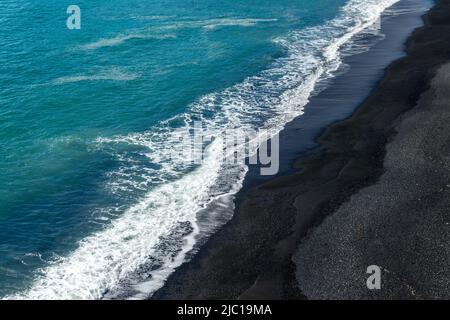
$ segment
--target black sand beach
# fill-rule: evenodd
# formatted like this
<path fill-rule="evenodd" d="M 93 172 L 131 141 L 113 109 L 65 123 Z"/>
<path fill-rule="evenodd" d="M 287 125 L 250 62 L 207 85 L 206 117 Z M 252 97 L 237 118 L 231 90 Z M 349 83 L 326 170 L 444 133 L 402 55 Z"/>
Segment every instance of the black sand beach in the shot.
<path fill-rule="evenodd" d="M 317 146 L 298 158 L 289 173 L 268 181 L 255 180 L 239 193 L 235 215 L 231 221 L 215 234 L 191 261 L 179 268 L 152 298 L 159 299 L 421 299 L 450 297 L 450 250 L 448 245 L 450 238 L 450 144 L 448 124 L 450 117 L 449 99 L 450 69 L 450 0 L 437 0 L 436 4 L 424 18 L 425 25 L 412 33 L 406 45 L 406 56 L 392 63 L 372 92 L 349 118 L 331 125 L 317 137 Z M 376 264 L 382 268 L 382 290 L 371 291 L 366 288 L 367 266 Z M 300 119 L 287 126 L 280 138 L 293 139 L 303 126 Z M 296 152 L 281 153 L 285 162 Z M 344 99 L 341 104 L 355 103 Z"/>

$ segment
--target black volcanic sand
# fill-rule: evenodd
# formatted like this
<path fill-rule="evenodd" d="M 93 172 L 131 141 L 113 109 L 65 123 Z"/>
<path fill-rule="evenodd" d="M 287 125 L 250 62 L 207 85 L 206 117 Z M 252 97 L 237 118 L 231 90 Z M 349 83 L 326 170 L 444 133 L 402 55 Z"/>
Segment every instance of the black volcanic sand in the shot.
<path fill-rule="evenodd" d="M 294 257 L 301 290 L 310 299 L 450 299 L 450 136 L 449 132 L 450 114 L 450 64 L 444 64 L 433 79 L 429 90 L 423 94 L 417 105 L 413 110 L 401 117 L 399 125 L 395 127 L 396 133 L 386 147 L 386 155 L 384 161 L 384 172 L 376 183 L 359 191 L 303 239 Z M 370 291 L 365 285 L 367 276 L 366 271 L 369 265 L 378 265 L 382 270 L 382 290 Z"/>
<path fill-rule="evenodd" d="M 450 259 L 449 239 L 450 209 L 450 143 L 448 126 L 450 102 L 450 66 L 444 65 L 450 59 L 450 0 L 438 0 L 436 5 L 424 18 L 425 26 L 415 31 L 408 40 L 406 47 L 407 56 L 392 63 L 377 86 L 351 117 L 328 127 L 317 139 L 319 147 L 297 159 L 294 166 L 298 171 L 240 191 L 235 217 L 216 233 L 192 260 L 179 268 L 152 298 L 159 299 L 290 299 L 450 298 Z M 366 267 L 374 263 L 382 268 L 382 291 L 369 291 L 366 287 Z"/>

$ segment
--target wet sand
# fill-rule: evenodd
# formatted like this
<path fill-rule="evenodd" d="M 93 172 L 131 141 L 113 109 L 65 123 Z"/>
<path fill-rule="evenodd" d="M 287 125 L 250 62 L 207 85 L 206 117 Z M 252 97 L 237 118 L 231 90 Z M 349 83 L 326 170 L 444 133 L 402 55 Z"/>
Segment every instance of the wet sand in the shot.
<path fill-rule="evenodd" d="M 317 146 L 297 159 L 291 173 L 268 181 L 255 181 L 239 193 L 235 215 L 229 223 L 216 233 L 192 260 L 184 265 L 171 276 L 166 285 L 154 295 L 155 299 L 348 299 L 449 298 L 449 195 L 450 189 L 449 160 L 448 98 L 446 88 L 450 87 L 450 67 L 444 65 L 450 59 L 450 0 L 438 0 L 436 6 L 425 16 L 425 26 L 416 30 L 409 39 L 406 46 L 407 56 L 392 63 L 372 93 L 349 118 L 329 126 L 317 139 Z M 367 266 L 377 263 L 382 269 L 382 291 L 368 291 L 365 283 Z M 291 125 L 287 135 L 295 136 L 296 127 Z"/>

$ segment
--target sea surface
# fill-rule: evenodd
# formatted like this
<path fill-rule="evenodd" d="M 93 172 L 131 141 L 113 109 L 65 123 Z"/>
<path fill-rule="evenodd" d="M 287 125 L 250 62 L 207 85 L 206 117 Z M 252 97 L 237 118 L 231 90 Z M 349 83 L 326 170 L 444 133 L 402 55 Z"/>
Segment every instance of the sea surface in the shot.
<path fill-rule="evenodd" d="M 328 80 L 347 70 L 341 56 L 362 52 L 384 37 L 380 32 L 380 15 L 398 0 L 157 0 L 64 1 L 58 0 L 1 0 L 0 8 L 0 297 L 10 299 L 145 299 L 161 287 L 167 278 L 196 248 L 198 242 L 232 217 L 234 196 L 240 188 L 248 168 L 245 164 L 225 165 L 221 152 L 225 132 L 232 129 L 242 133 L 259 129 L 281 130 L 287 122 L 302 114 L 311 96 L 326 87 Z M 189 130 L 195 120 L 202 121 L 204 131 L 214 138 L 206 145 L 203 164 L 194 164 L 173 153 L 184 146 L 177 132 L 184 128 Z M 76 3 L 81 9 L 81 30 L 70 30 L 66 27 L 67 7 Z"/>

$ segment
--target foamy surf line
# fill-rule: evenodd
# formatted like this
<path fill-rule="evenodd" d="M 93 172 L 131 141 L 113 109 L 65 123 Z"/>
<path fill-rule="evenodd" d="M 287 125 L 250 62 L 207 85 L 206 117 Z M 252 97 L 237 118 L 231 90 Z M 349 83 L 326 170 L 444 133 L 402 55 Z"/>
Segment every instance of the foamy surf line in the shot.
<path fill-rule="evenodd" d="M 319 82 L 331 77 L 341 64 L 340 49 L 354 37 L 377 22 L 383 11 L 399 0 L 351 0 L 342 9 L 340 15 L 323 26 L 297 31 L 276 42 L 287 48 L 288 54 L 262 73 L 226 90 L 203 97 L 191 106 L 190 112 L 178 117 L 187 120 L 200 118 L 211 135 L 217 137 L 209 147 L 204 164 L 192 170 L 183 165 L 183 159 L 167 159 L 167 150 L 177 146 L 176 135 L 164 122 L 158 130 L 122 137 L 98 139 L 99 144 L 113 147 L 118 143 L 144 146 L 150 150 L 148 158 L 162 168 L 149 173 L 148 178 L 163 181 L 103 230 L 97 232 L 80 241 L 75 251 L 43 269 L 28 290 L 5 298 L 10 299 L 97 299 L 119 297 L 143 299 L 150 296 L 163 285 L 168 276 L 186 260 L 186 255 L 195 248 L 200 231 L 207 233 L 206 229 L 201 230 L 197 213 L 213 203 L 227 197 L 226 205 L 232 206 L 235 193 L 239 190 L 247 170 L 246 166 L 224 167 L 220 154 L 222 133 L 226 130 L 238 128 L 244 132 L 257 128 L 267 128 L 278 133 L 285 124 L 301 114 L 311 95 Z M 181 225 L 186 225 L 185 232 L 181 232 L 182 238 L 171 247 L 165 249 L 164 242 Z M 118 173 L 124 181 L 128 174 L 131 182 L 134 175 L 143 173 L 137 167 L 136 172 L 122 171 Z M 144 268 L 150 261 L 156 261 L 157 268 Z M 261 105 L 254 102 L 255 95 L 267 103 Z M 262 119 L 254 119 L 254 113 L 261 115 Z M 126 168 L 127 156 L 121 155 Z M 210 228 L 214 230 L 218 226 L 213 223 Z M 213 116 L 211 110 L 216 110 Z"/>

